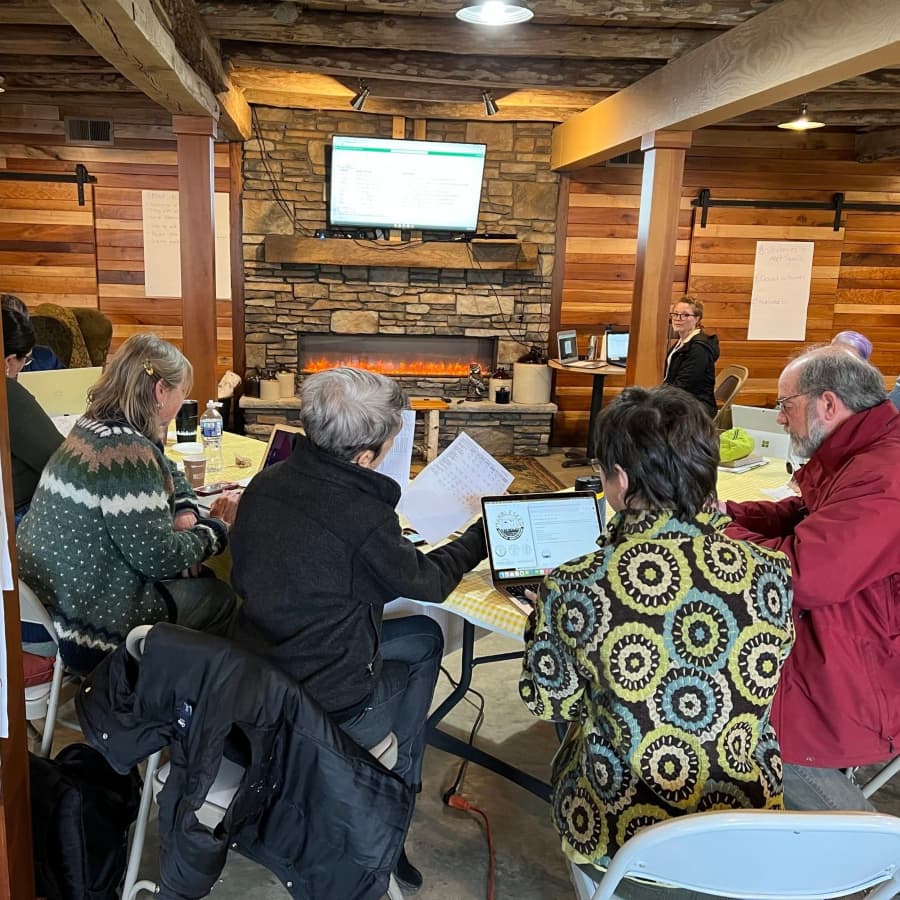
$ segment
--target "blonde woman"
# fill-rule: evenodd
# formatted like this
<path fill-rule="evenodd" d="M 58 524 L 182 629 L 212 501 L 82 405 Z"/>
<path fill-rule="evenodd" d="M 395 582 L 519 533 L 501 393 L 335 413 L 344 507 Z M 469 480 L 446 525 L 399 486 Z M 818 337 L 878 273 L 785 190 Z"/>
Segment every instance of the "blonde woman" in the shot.
<path fill-rule="evenodd" d="M 191 487 L 164 454 L 161 435 L 183 401 L 192 383 L 192 366 L 177 348 L 152 334 L 138 334 L 125 341 L 89 394 L 89 408 L 48 464 L 17 534 L 20 574 L 50 611 L 58 630 L 63 660 L 76 672 L 87 673 L 137 625 L 167 621 L 218 634 L 228 634 L 237 607 L 232 590 L 214 577 L 201 577 L 200 563 L 225 549 L 231 512 L 227 498 L 214 506 L 211 518 L 200 517 Z"/>

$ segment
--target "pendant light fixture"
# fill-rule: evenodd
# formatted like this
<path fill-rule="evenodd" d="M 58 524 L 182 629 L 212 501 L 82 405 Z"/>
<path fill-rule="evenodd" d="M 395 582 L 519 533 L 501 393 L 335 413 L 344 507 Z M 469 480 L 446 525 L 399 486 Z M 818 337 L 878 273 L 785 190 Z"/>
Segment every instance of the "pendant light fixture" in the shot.
<path fill-rule="evenodd" d="M 824 127 L 826 123 L 811 120 L 808 113 L 808 104 L 804 102 L 800 106 L 800 112 L 798 117 L 790 121 L 778 124 L 778 128 L 797 131 L 804 131 Z"/>

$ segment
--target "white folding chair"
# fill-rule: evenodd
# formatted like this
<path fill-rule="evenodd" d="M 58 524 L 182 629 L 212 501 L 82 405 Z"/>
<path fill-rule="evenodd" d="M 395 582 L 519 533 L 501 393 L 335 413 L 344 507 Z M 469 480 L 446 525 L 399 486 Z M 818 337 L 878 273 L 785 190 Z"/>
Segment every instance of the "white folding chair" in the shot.
<path fill-rule="evenodd" d="M 41 735 L 40 756 L 47 757 L 51 749 L 61 694 L 65 678 L 65 667 L 58 649 L 58 636 L 53 621 L 41 602 L 27 584 L 19 578 L 18 583 L 20 614 L 20 622 L 41 625 L 47 631 L 57 648 L 51 681 L 25 688 L 25 699 L 26 719 L 33 729 L 33 722 L 43 719 L 44 725 Z M 74 723 L 64 723 L 69 727 L 78 728 Z"/>
<path fill-rule="evenodd" d="M 579 900 L 615 900 L 615 890 L 623 878 L 630 877 L 722 897 L 752 900 L 820 900 L 846 896 L 874 888 L 866 900 L 886 900 L 900 894 L 900 818 L 876 813 L 763 811 L 761 810 L 707 812 L 687 815 L 653 825 L 639 832 L 617 852 L 599 885 L 570 863 L 570 870 Z"/>
<path fill-rule="evenodd" d="M 868 799 L 889 781 L 900 771 L 900 756 L 898 756 L 883 766 L 875 775 L 862 785 L 859 785 L 862 794 Z M 853 767 L 844 770 L 846 775 L 854 784 L 858 784 L 856 776 L 859 767 Z"/>
<path fill-rule="evenodd" d="M 158 892 L 158 884 L 148 880 L 137 881 L 150 812 L 151 800 L 155 799 L 168 778 L 170 767 L 168 763 L 159 769 L 160 751 L 149 757 L 144 777 L 140 806 L 131 845 L 121 900 L 133 900 L 141 891 Z M 244 777 L 245 769 L 233 762 L 223 758 L 217 774 L 204 802 L 195 814 L 199 822 L 212 830 L 222 821 Z M 369 750 L 370 754 L 380 761 L 386 768 L 392 769 L 397 762 L 398 746 L 396 736 L 392 731 L 380 742 Z M 144 639 L 152 626 L 146 625 L 132 629 L 126 640 L 126 648 L 137 660 L 142 656 Z M 387 895 L 392 900 L 405 900 L 393 875 L 391 875 Z"/>

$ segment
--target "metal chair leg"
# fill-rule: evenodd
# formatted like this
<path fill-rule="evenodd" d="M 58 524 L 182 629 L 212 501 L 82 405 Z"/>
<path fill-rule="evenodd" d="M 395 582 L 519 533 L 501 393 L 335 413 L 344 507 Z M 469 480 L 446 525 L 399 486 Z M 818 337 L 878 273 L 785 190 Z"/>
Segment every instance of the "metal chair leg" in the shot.
<path fill-rule="evenodd" d="M 160 761 L 161 751 L 157 751 L 148 758 L 141 794 L 140 806 L 134 829 L 122 894 L 122 900 L 133 900 L 141 890 L 147 890 L 155 893 L 157 887 L 155 883 L 147 881 L 137 881 L 149 818 L 150 808 L 153 801 L 153 780 Z"/>

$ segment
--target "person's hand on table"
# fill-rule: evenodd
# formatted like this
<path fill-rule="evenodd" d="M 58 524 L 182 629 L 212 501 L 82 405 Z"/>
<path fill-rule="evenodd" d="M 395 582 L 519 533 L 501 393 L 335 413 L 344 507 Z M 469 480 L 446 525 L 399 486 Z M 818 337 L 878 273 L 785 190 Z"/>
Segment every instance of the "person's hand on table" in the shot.
<path fill-rule="evenodd" d="M 195 525 L 198 520 L 196 513 L 192 510 L 183 510 L 176 515 L 174 519 L 174 531 L 190 530 Z"/>
<path fill-rule="evenodd" d="M 212 504 L 210 508 L 210 516 L 216 518 L 223 520 L 229 527 L 233 526 L 236 515 L 239 502 L 242 491 L 230 490 L 232 491 L 224 491 Z"/>

